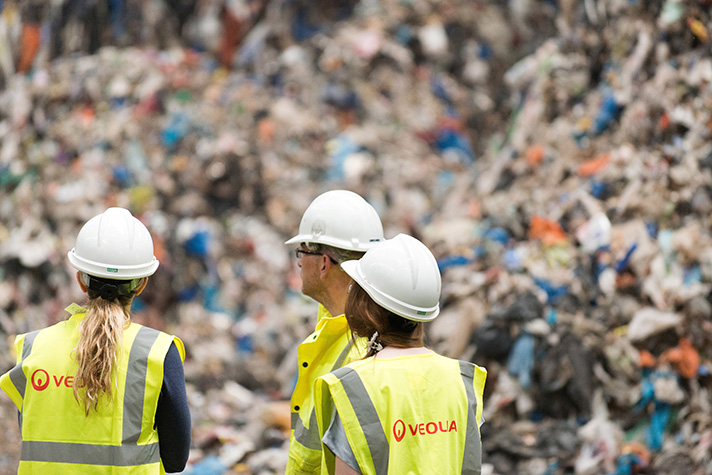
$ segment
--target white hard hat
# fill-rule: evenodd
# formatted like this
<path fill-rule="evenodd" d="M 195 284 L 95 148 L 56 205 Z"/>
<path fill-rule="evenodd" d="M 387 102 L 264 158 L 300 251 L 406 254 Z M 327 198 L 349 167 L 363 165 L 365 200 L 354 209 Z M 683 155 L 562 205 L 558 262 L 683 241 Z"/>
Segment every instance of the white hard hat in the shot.
<path fill-rule="evenodd" d="M 68 254 L 68 258 L 72 266 L 78 270 L 93 276 L 102 277 L 120 280 L 125 280 L 149 276 L 153 274 L 159 266 L 159 262 L 153 254 L 153 241 L 147 228 L 125 208 L 112 207 L 91 219 L 83 226 L 78 234 L 75 247 Z"/>
<path fill-rule="evenodd" d="M 344 249 L 356 251 L 366 251 L 376 243 L 384 240 L 382 223 L 375 209 L 364 199 L 356 193 L 345 190 L 333 190 L 324 193 L 315 198 L 303 214 L 298 235 L 288 240 L 285 244 L 301 243 L 301 242 L 322 244 Z"/>
<path fill-rule="evenodd" d="M 360 259 L 343 262 L 341 266 L 368 294 L 377 304 L 407 319 L 421 322 L 432 321 L 439 313 L 439 301 L 441 290 L 441 277 L 435 257 L 423 243 L 409 235 L 400 234 L 395 237 L 377 244 Z"/>

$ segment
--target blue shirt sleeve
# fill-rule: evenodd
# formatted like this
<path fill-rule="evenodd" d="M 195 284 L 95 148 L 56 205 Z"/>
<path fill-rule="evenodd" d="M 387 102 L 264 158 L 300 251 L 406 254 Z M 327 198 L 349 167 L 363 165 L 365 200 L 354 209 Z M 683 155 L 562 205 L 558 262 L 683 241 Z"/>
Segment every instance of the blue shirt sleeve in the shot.
<path fill-rule="evenodd" d="M 165 357 L 163 383 L 156 411 L 155 422 L 159 438 L 160 455 L 166 472 L 171 473 L 180 472 L 184 470 L 188 459 L 191 441 L 191 422 L 185 384 L 183 365 L 180 355 L 174 342 Z"/>

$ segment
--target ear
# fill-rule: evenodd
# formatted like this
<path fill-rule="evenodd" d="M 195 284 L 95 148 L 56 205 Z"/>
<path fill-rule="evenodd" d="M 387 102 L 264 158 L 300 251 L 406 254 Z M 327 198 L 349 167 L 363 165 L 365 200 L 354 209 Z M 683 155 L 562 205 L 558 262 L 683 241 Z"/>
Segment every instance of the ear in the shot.
<path fill-rule="evenodd" d="M 81 276 L 81 272 L 77 271 L 76 276 L 77 281 L 82 291 L 82 292 L 86 293 L 87 291 L 87 286 L 83 281 Z"/>
<path fill-rule="evenodd" d="M 136 288 L 134 291 L 134 292 L 136 296 L 142 293 L 146 286 L 148 281 L 148 279 L 147 277 L 143 277 L 141 282 Z"/>
<path fill-rule="evenodd" d="M 322 279 L 326 277 L 326 275 L 329 271 L 334 265 L 328 256 L 324 254 L 324 255 L 321 256 L 320 267 L 320 276 Z"/>

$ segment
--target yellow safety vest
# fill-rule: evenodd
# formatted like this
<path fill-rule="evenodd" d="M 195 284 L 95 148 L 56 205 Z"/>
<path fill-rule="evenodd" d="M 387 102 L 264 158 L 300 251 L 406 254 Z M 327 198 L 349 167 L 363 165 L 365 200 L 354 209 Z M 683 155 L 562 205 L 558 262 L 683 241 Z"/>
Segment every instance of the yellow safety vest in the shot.
<path fill-rule="evenodd" d="M 363 475 L 412 474 L 481 474 L 481 442 L 479 428 L 482 419 L 483 393 L 487 373 L 485 369 L 468 362 L 458 361 L 431 352 L 423 354 L 383 358 L 372 357 L 352 363 L 317 380 L 315 387 L 316 414 L 321 438 L 326 434 L 336 410 L 341 421 L 348 443 Z M 323 448 L 322 473 L 334 474 L 334 454 L 327 448 Z"/>
<path fill-rule="evenodd" d="M 18 365 L 0 377 L 0 387 L 13 401 L 20 412 L 22 443 L 18 474 L 165 474 L 160 457 L 157 432 L 154 426 L 156 409 L 162 385 L 164 360 L 172 342 L 176 343 L 183 361 L 186 354 L 182 341 L 178 338 L 132 322 L 123 334 L 123 346 L 119 356 L 112 399 L 100 398 L 98 409 L 85 416 L 84 408 L 74 398 L 73 389 L 76 364 L 72 356 L 79 337 L 78 325 L 84 317 L 86 310 L 73 303 L 66 309 L 72 316 L 67 320 L 46 328 L 18 336 L 15 341 Z"/>
<path fill-rule="evenodd" d="M 288 462 L 285 473 L 289 475 L 316 474 L 321 473 L 321 442 L 315 418 L 314 408 L 313 387 L 316 379 L 347 363 L 363 357 L 365 353 L 365 340 L 361 338 L 354 344 L 344 315 L 332 317 L 324 307 L 319 305 L 318 320 L 315 331 L 298 346 L 298 372 L 296 385 L 291 398 L 291 430 Z"/>

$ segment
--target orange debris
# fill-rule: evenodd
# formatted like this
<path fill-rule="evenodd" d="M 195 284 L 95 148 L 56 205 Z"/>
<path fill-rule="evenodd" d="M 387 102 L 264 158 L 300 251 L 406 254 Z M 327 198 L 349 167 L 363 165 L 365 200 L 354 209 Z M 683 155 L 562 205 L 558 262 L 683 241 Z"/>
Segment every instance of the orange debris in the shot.
<path fill-rule="evenodd" d="M 605 153 L 600 155 L 581 164 L 578 168 L 578 174 L 584 177 L 591 176 L 595 174 L 604 168 L 610 161 L 610 153 Z"/>
<path fill-rule="evenodd" d="M 649 352 L 645 350 L 641 350 L 639 353 L 639 363 L 641 367 L 646 368 L 652 368 L 656 365 L 656 360 L 654 356 Z"/>
<path fill-rule="evenodd" d="M 533 216 L 530 222 L 529 234 L 531 239 L 538 239 L 548 245 L 553 245 L 562 243 L 567 240 L 566 234 L 557 221 L 549 220 L 540 216 Z"/>
<path fill-rule="evenodd" d="M 525 156 L 528 164 L 533 167 L 538 165 L 542 162 L 545 152 L 544 148 L 539 145 L 533 145 L 527 149 Z"/>
<path fill-rule="evenodd" d="M 699 354 L 687 338 L 681 338 L 678 346 L 667 350 L 661 355 L 661 359 L 675 364 L 681 376 L 687 378 L 691 378 L 695 377 L 698 371 L 700 360 Z"/>

